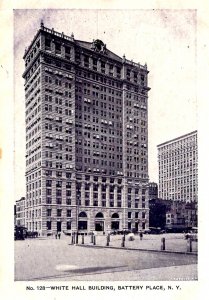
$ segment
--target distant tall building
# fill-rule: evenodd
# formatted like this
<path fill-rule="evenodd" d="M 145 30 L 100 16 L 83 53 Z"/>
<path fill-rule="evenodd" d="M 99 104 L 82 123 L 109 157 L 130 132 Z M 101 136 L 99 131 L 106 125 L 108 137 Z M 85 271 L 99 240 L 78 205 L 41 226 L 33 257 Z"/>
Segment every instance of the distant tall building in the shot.
<path fill-rule="evenodd" d="M 26 132 L 26 225 L 29 230 L 37 230 L 44 234 L 60 230 L 69 231 L 79 230 L 86 231 L 107 231 L 113 229 L 133 228 L 140 229 L 149 226 L 148 203 L 148 149 L 147 102 L 149 89 L 147 85 L 147 66 L 122 58 L 110 51 L 102 41 L 97 39 L 92 42 L 75 40 L 73 35 L 67 36 L 45 27 L 43 23 L 24 54 L 25 66 L 23 77 L 25 80 Z"/>
<path fill-rule="evenodd" d="M 197 135 L 197 130 L 192 132 L 184 135 L 169 141 L 161 144 L 157 146 L 158 150 L 159 181 L 159 198 L 175 200 L 189 202 L 196 201 L 197 203 L 198 197 L 198 158 Z"/>
<path fill-rule="evenodd" d="M 154 182 L 149 182 L 148 189 L 149 200 L 156 199 L 158 198 L 158 184 Z"/>

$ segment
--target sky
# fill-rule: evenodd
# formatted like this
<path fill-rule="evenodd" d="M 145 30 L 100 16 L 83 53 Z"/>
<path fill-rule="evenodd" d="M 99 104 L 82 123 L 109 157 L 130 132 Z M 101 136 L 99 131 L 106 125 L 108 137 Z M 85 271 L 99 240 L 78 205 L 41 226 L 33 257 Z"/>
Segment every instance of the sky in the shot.
<path fill-rule="evenodd" d="M 159 10 L 83 10 L 53 10 L 49 9 L 43 10 L 19 9 L 14 11 L 14 120 L 14 159 L 15 201 L 25 195 L 25 112 L 24 81 L 22 77 L 24 70 L 24 62 L 22 58 L 25 50 L 29 45 L 40 26 L 41 19 L 45 26 L 70 36 L 73 31 L 75 39 L 91 42 L 95 39 L 99 38 L 106 44 L 107 48 L 121 57 L 125 54 L 126 58 L 142 64 L 147 63 L 149 72 L 148 77 L 148 84 L 150 88 L 148 101 L 149 161 L 149 175 L 150 181 L 158 182 L 157 145 L 168 140 L 172 139 L 197 129 L 197 95 L 196 91 L 197 63 L 196 10 L 168 10 L 163 9 Z"/>

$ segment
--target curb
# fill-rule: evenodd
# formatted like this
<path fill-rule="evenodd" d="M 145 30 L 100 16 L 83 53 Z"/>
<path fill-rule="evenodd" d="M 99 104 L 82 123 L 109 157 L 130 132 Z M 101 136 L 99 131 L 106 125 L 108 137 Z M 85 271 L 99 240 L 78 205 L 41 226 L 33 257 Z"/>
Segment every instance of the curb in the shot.
<path fill-rule="evenodd" d="M 189 255 L 193 255 L 197 256 L 199 254 L 196 252 L 181 252 L 166 250 L 161 250 L 147 249 L 133 248 L 121 247 L 107 246 L 93 245 L 75 244 L 69 244 L 67 245 L 74 246 L 86 247 L 93 248 L 101 248 L 110 249 L 127 250 L 140 251 L 149 252 L 166 253 L 180 254 Z"/>

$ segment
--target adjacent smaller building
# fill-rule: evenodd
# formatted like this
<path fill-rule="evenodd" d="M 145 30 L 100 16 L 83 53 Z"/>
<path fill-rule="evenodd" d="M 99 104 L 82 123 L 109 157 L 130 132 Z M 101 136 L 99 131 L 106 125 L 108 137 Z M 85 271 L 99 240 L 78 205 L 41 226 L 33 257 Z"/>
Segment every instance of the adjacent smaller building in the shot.
<path fill-rule="evenodd" d="M 149 200 L 149 227 L 159 227 L 169 232 L 180 232 L 189 230 L 193 227 L 197 227 L 198 223 L 197 210 L 197 202 L 191 202 L 187 203 L 178 201 L 167 200 L 157 198 Z"/>
<path fill-rule="evenodd" d="M 25 197 L 22 197 L 18 200 L 16 200 L 15 216 L 15 220 L 16 224 L 14 225 L 21 226 L 25 226 Z"/>
<path fill-rule="evenodd" d="M 148 185 L 148 194 L 149 200 L 156 199 L 158 198 L 158 184 L 154 182 L 150 182 Z"/>
<path fill-rule="evenodd" d="M 166 230 L 166 231 L 177 232 L 187 231 L 193 227 L 197 227 L 197 202 L 195 201 L 190 202 L 176 201 L 169 199 L 164 199 L 158 198 L 158 187 L 157 183 L 151 182 L 149 184 L 149 227 L 159 227 Z"/>
<path fill-rule="evenodd" d="M 165 229 L 166 227 L 166 215 L 170 210 L 172 201 L 168 200 L 165 200 L 157 198 L 154 198 L 149 200 L 149 226 L 152 227 L 160 227 L 161 229 Z"/>
<path fill-rule="evenodd" d="M 173 201 L 169 211 L 167 211 L 166 216 L 166 224 L 165 228 L 168 230 L 175 231 L 182 231 L 191 229 L 193 227 L 197 227 L 198 220 L 197 215 L 197 202 L 193 202 L 187 203 L 179 201 Z"/>

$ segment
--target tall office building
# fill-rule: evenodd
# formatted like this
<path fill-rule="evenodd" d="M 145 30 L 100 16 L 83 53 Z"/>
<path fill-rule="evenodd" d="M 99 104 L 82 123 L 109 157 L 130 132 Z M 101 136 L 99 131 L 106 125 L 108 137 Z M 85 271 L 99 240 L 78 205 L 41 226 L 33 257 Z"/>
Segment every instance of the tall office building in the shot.
<path fill-rule="evenodd" d="M 198 197 L 198 159 L 197 136 L 197 130 L 192 132 L 184 135 L 174 139 L 161 144 L 157 146 L 158 150 L 159 179 L 159 197 L 165 199 L 175 200 L 188 202 L 197 201 Z"/>
<path fill-rule="evenodd" d="M 112 229 L 134 228 L 139 229 L 147 227 L 149 218 L 148 211 L 148 158 L 147 103 L 148 95 L 147 76 L 148 72 L 147 67 L 121 57 L 110 51 L 102 41 L 97 39 L 90 42 L 75 40 L 73 34 L 69 36 L 47 28 L 42 24 L 24 55 L 25 69 L 23 76 L 25 80 L 26 117 L 26 225 L 29 230 L 38 230 L 42 235 L 58 230 L 73 231 L 78 229 L 84 231 L 108 231 Z"/>

